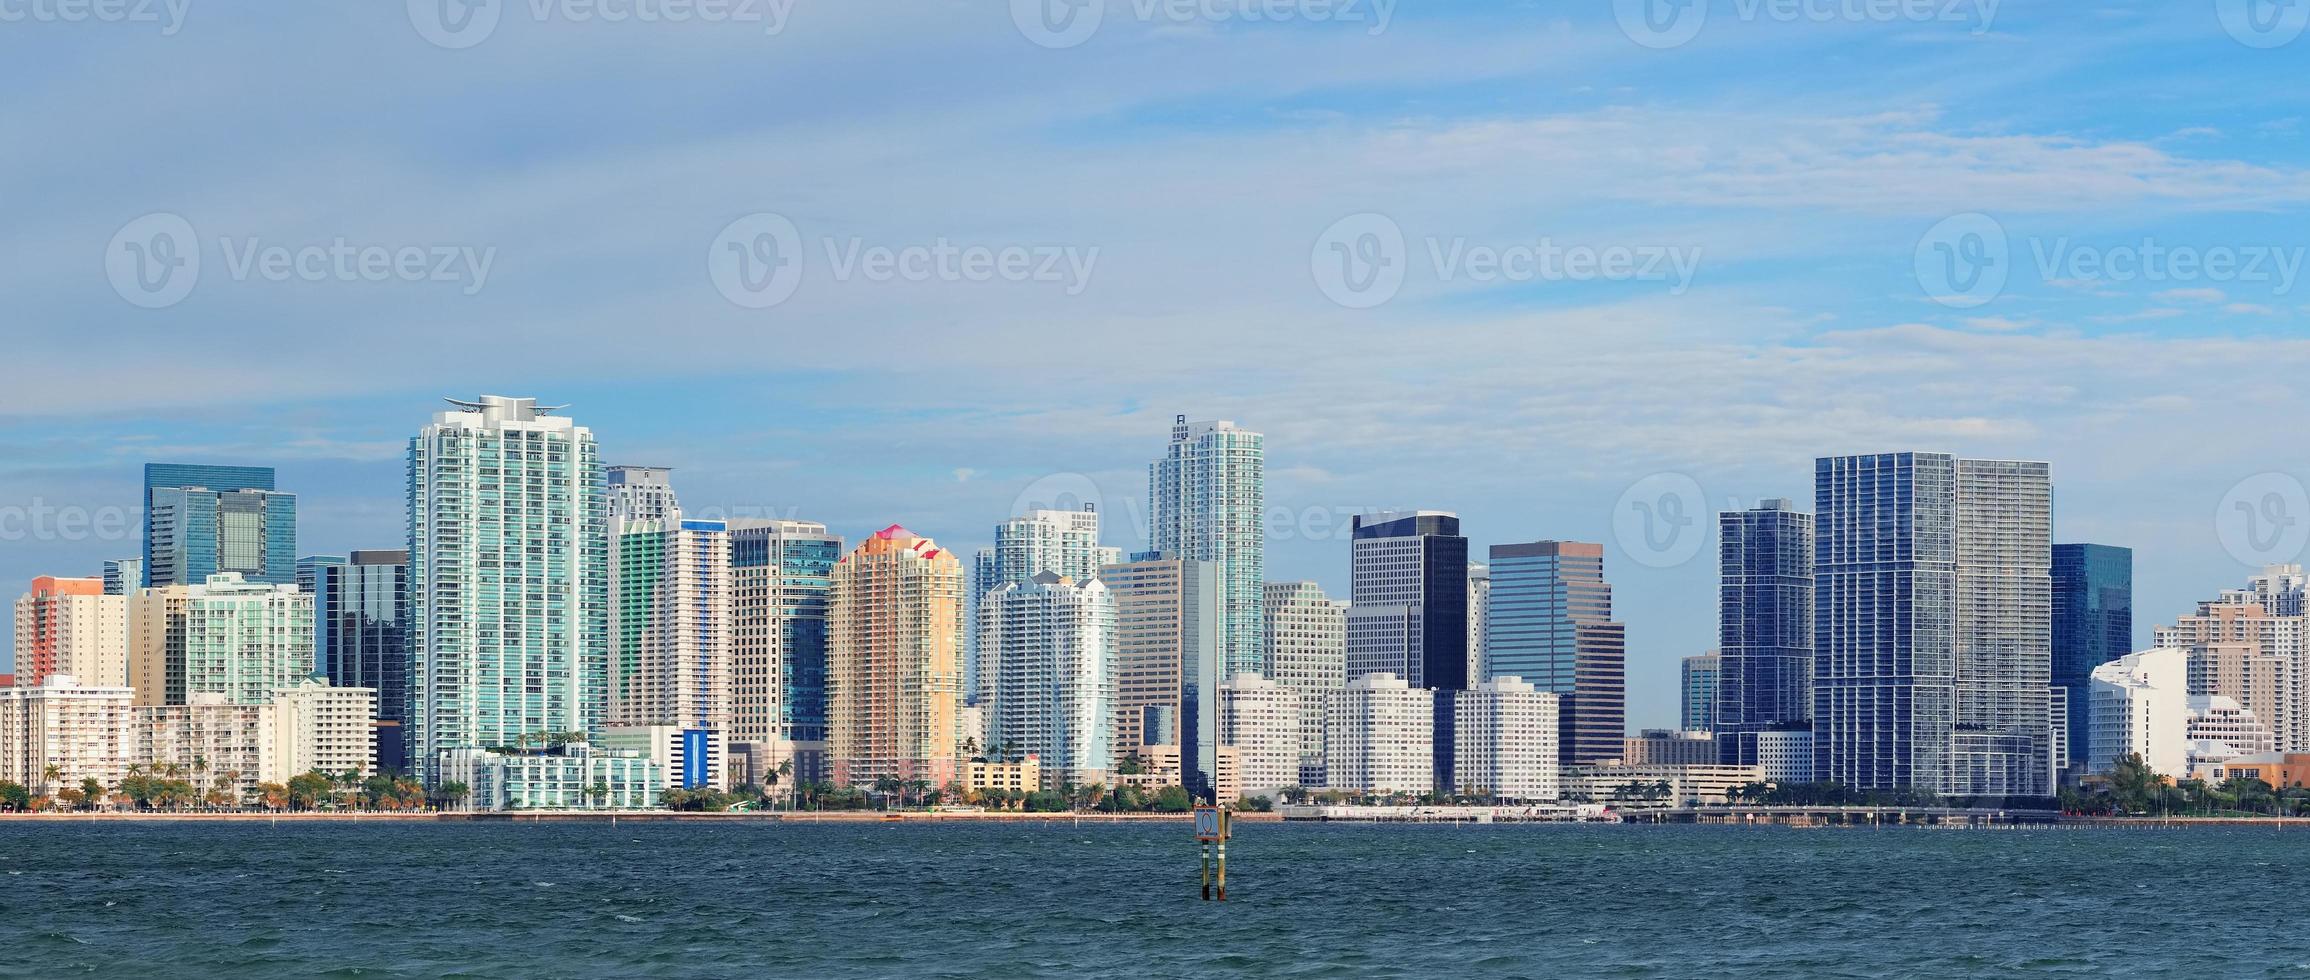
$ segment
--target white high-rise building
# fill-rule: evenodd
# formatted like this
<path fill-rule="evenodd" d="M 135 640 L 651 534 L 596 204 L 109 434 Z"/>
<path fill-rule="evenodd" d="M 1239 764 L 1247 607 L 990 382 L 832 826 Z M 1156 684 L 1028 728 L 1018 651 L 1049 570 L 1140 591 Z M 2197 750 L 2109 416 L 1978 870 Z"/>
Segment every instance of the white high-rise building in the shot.
<path fill-rule="evenodd" d="M 1240 673 L 1219 686 L 1220 742 L 1238 751 L 1240 784 L 1245 795 L 1269 795 L 1281 788 L 1300 784 L 1301 739 L 1301 693 L 1253 673 Z"/>
<path fill-rule="evenodd" d="M 726 736 L 733 726 L 732 609 L 731 540 L 725 525 L 718 521 L 640 519 L 628 521 L 613 539 L 612 567 L 616 585 L 610 612 L 609 724 L 620 726 L 665 726 Z M 711 778 L 714 785 L 724 784 L 718 771 Z"/>
<path fill-rule="evenodd" d="M 126 775 L 135 742 L 134 691 L 125 685 L 105 686 L 84 685 L 70 674 L 50 674 L 39 686 L 0 687 L 0 778 L 43 793 L 77 785 L 90 776 L 111 787 Z M 50 764 L 61 770 L 53 781 L 45 773 Z"/>
<path fill-rule="evenodd" d="M 1542 691 L 1514 676 L 1490 679 L 1469 690 L 1450 693 L 1455 729 L 1454 790 L 1470 789 L 1507 800 L 1544 801 L 1560 798 L 1558 694 Z"/>
<path fill-rule="evenodd" d="M 30 589 L 15 602 L 15 683 L 37 687 L 48 673 L 68 674 L 95 688 L 128 686 L 128 596 L 106 592 L 103 579 L 43 576 L 33 579 Z"/>
<path fill-rule="evenodd" d="M 604 468 L 605 488 L 613 535 L 624 525 L 645 522 L 672 522 L 680 519 L 681 509 L 677 495 L 670 481 L 670 468 L 658 467 L 613 465 Z"/>
<path fill-rule="evenodd" d="M 2178 779 L 2188 775 L 2189 723 L 2186 650 L 2154 649 L 2129 655 L 2094 669 L 2090 681 L 2090 732 L 2087 772 L 2108 773 L 2125 755 L 2140 754 L 2156 772 Z"/>
<path fill-rule="evenodd" d="M 1424 794 L 1434 789 L 1435 691 L 1411 687 L 1402 677 L 1381 673 L 1352 679 L 1332 702 L 1326 749 L 1326 788 L 1372 794 L 1401 793 Z"/>
<path fill-rule="evenodd" d="M 1308 787 L 1324 785 L 1324 741 L 1330 699 L 1346 685 L 1346 603 L 1330 598 L 1315 582 L 1267 582 L 1264 587 L 1264 627 L 1268 677 L 1293 693 L 1298 703 L 1300 736 L 1297 784 Z"/>
<path fill-rule="evenodd" d="M 1038 756 L 1044 780 L 1050 785 L 1104 783 L 1115 771 L 1115 728 L 1117 688 L 1116 602 L 1106 585 L 1096 578 L 1081 581 L 1045 570 L 1024 584 L 1008 583 L 985 597 L 981 611 L 980 648 L 986 656 L 985 744 L 1004 746 L 1012 754 Z"/>
<path fill-rule="evenodd" d="M 1265 674 L 1263 652 L 1264 492 L 1264 437 L 1227 421 L 1190 423 L 1184 415 L 1176 417 L 1164 456 L 1150 466 L 1151 549 L 1171 558 L 1213 562 L 1219 579 L 1221 666 L 1225 676 L 1247 671 Z"/>
<path fill-rule="evenodd" d="M 437 415 L 409 444 L 409 546 L 410 756 L 430 786 L 439 784 L 441 757 L 453 751 L 515 744 L 527 734 L 601 731 L 606 714 L 609 574 L 607 517 L 602 470 L 592 432 L 530 398 L 486 396 Z"/>
<path fill-rule="evenodd" d="M 977 551 L 972 566 L 970 609 L 972 624 L 966 664 L 966 693 L 974 700 L 983 699 L 985 678 L 978 643 L 979 608 L 987 595 L 1007 585 L 1030 583 L 1040 573 L 1051 572 L 1083 584 L 1099 576 L 1102 567 L 1122 561 L 1121 549 L 1100 546 L 1100 518 L 1091 504 L 1079 510 L 1032 510 L 996 525 L 994 546 Z"/>
<path fill-rule="evenodd" d="M 2242 756 L 2266 754 L 2276 751 L 2274 736 L 2255 714 L 2232 699 L 2224 696 L 2192 694 L 2188 698 L 2188 731 L 2190 768 L 2194 773 L 2201 764 L 2221 762 Z"/>
<path fill-rule="evenodd" d="M 1489 661 L 1485 647 L 1491 579 L 1489 566 L 1471 563 L 1468 568 L 1468 677 L 1473 684 L 1490 676 Z"/>

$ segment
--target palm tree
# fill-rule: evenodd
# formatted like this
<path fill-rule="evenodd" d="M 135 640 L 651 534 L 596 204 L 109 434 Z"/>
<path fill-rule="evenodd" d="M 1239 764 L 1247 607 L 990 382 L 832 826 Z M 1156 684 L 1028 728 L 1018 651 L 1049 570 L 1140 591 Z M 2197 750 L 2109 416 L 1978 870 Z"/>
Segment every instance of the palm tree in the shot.
<path fill-rule="evenodd" d="M 876 794 L 882 798 L 885 810 L 889 808 L 888 801 L 889 796 L 898 792 L 902 785 L 900 780 L 894 776 L 885 775 L 877 778 L 873 783 Z"/>
<path fill-rule="evenodd" d="M 41 791 L 45 794 L 52 792 L 55 783 L 62 778 L 63 772 L 61 765 L 54 763 L 48 763 L 42 767 L 43 786 Z"/>
<path fill-rule="evenodd" d="M 586 794 L 598 808 L 611 794 L 611 788 L 606 781 L 598 781 L 587 788 Z"/>

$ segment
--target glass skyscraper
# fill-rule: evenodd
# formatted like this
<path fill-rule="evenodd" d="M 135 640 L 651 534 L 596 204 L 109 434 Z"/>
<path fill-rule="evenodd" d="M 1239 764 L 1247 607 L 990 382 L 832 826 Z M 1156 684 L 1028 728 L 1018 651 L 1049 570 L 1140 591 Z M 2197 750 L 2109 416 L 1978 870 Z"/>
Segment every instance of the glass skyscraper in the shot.
<path fill-rule="evenodd" d="M 1150 466 L 1151 550 L 1182 559 L 1213 562 L 1219 572 L 1222 665 L 1227 676 L 1242 672 L 1264 673 L 1263 655 L 1264 491 L 1264 437 L 1227 421 L 1189 423 L 1186 416 L 1177 416 L 1164 456 Z"/>
<path fill-rule="evenodd" d="M 2055 544 L 2052 549 L 2052 683 L 2066 691 L 2068 756 L 2075 766 L 2087 758 L 2089 683 L 2092 669 L 2131 653 L 2133 627 L 2131 605 L 2133 558 L 2130 548 L 2097 544 Z"/>
<path fill-rule="evenodd" d="M 296 495 L 275 489 L 275 470 L 265 467 L 152 463 L 144 467 L 144 519 L 142 583 L 145 587 L 204 584 L 210 576 L 222 572 L 238 573 L 246 582 L 269 585 L 292 584 L 296 581 Z"/>
<path fill-rule="evenodd" d="M 730 523 L 732 613 L 734 742 L 802 744 L 814 758 L 822 758 L 827 722 L 827 612 L 834 566 L 843 556 L 844 540 L 819 523 L 795 520 L 738 520 Z"/>
<path fill-rule="evenodd" d="M 1713 652 L 1684 658 L 1681 664 L 1681 729 L 1685 731 L 1714 732 L 1717 722 L 1717 704 L 1722 659 L 1718 654 Z"/>
<path fill-rule="evenodd" d="M 609 573 L 607 515 L 601 466 L 592 432 L 530 398 L 487 396 L 472 402 L 452 400 L 455 410 L 440 413 L 411 441 L 408 456 L 411 751 L 428 784 L 438 783 L 442 753 L 515 744 L 524 735 L 579 731 L 599 735 L 606 712 Z"/>
<path fill-rule="evenodd" d="M 1796 511 L 1787 499 L 1768 499 L 1747 510 L 1720 513 L 1719 670 L 1714 728 L 1723 764 L 1759 765 L 1757 732 L 1804 728 L 1811 718 L 1814 614 L 1813 609 L 1814 521 L 1812 515 Z"/>
<path fill-rule="evenodd" d="M 1515 676 L 1541 690 L 1560 694 L 1559 759 L 1564 765 L 1593 764 L 1622 756 L 1626 731 L 1625 628 L 1611 618 L 1611 586 L 1604 580 L 1602 544 L 1548 540 L 1490 547 L 1491 578 L 1486 643 L 1490 679 Z"/>
<path fill-rule="evenodd" d="M 349 557 L 309 556 L 298 560 L 299 588 L 313 595 L 315 610 L 315 651 L 318 668 L 336 687 L 363 687 L 376 689 L 377 764 L 381 769 L 408 770 L 405 720 L 408 713 L 408 654 L 406 620 L 408 552 L 400 550 L 354 550 Z"/>
<path fill-rule="evenodd" d="M 1456 515 L 1440 511 L 1392 512 L 1356 516 L 1353 524 L 1351 592 L 1347 626 L 1347 671 L 1350 679 L 1372 673 L 1394 673 L 1415 688 L 1463 691 L 1472 685 L 1467 673 L 1468 589 L 1468 544 Z"/>

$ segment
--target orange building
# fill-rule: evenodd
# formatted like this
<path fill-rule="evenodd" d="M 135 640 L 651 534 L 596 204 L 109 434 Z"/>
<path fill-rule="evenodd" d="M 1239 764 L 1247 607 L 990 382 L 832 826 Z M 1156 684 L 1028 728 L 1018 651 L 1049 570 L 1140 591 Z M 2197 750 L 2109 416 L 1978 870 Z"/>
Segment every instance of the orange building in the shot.
<path fill-rule="evenodd" d="M 2310 753 L 2268 753 L 2238 757 L 2217 763 L 2203 764 L 2192 771 L 2192 776 L 2214 785 L 2231 778 L 2257 779 L 2277 789 L 2310 785 Z"/>
<path fill-rule="evenodd" d="M 827 755 L 835 785 L 871 789 L 884 776 L 941 788 L 958 779 L 959 710 L 962 698 L 965 577 L 961 561 L 931 541 L 894 524 L 868 539 L 834 565 L 828 618 L 827 699 Z"/>

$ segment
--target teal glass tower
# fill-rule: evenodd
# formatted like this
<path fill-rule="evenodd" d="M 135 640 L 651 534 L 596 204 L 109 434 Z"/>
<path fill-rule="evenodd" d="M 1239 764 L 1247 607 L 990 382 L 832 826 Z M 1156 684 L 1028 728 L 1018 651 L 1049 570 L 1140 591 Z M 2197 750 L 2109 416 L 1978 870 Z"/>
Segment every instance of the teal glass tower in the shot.
<path fill-rule="evenodd" d="M 274 585 L 296 582 L 296 496 L 276 489 L 276 471 L 266 467 L 150 463 L 144 467 L 144 523 L 141 584 L 145 587 L 204 584 L 210 575 L 225 572 L 239 573 L 247 582 Z"/>

